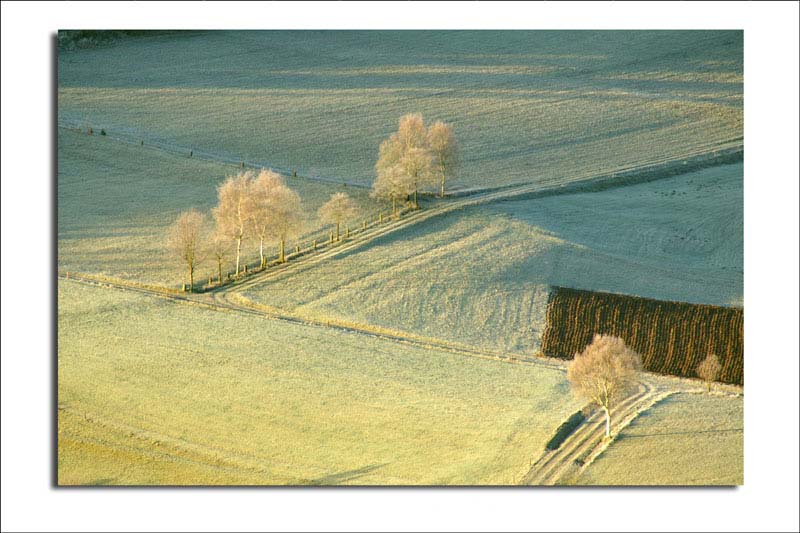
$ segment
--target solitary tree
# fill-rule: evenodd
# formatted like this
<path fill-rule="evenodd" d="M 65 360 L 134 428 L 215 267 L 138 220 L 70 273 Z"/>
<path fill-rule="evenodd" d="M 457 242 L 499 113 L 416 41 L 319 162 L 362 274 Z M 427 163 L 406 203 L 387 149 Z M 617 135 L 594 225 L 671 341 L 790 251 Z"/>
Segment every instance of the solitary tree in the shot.
<path fill-rule="evenodd" d="M 197 263 L 202 242 L 202 232 L 204 224 L 204 216 L 195 209 L 181 213 L 175 223 L 171 226 L 169 234 L 169 242 L 174 252 L 186 266 L 188 271 L 189 290 L 193 293 L 193 286 L 194 270 Z"/>
<path fill-rule="evenodd" d="M 318 216 L 324 223 L 336 225 L 336 240 L 340 240 L 340 226 L 342 222 L 355 216 L 357 209 L 355 202 L 345 193 L 339 193 L 331 194 L 330 200 L 320 207 L 318 211 Z"/>
<path fill-rule="evenodd" d="M 706 382 L 707 390 L 710 393 L 712 382 L 716 381 L 719 377 L 721 369 L 721 365 L 717 356 L 710 352 L 705 359 L 697 366 L 696 371 L 697 375 Z"/>
<path fill-rule="evenodd" d="M 271 233 L 274 237 L 278 239 L 280 244 L 279 253 L 279 260 L 281 263 L 285 262 L 285 241 L 291 235 L 299 231 L 301 222 L 301 205 L 300 198 L 297 193 L 283 183 L 280 185 L 270 190 L 269 197 L 270 210 L 272 214 Z"/>
<path fill-rule="evenodd" d="M 264 243 L 269 237 L 273 220 L 273 201 L 271 197 L 272 192 L 279 187 L 285 186 L 282 176 L 270 170 L 262 170 L 251 184 L 248 196 L 247 213 L 253 233 L 259 240 L 260 263 L 262 268 L 266 265 L 266 259 L 264 253 Z"/>
<path fill-rule="evenodd" d="M 231 239 L 217 228 L 213 229 L 207 241 L 207 245 L 208 255 L 216 260 L 218 268 L 218 282 L 222 283 L 222 265 L 229 256 L 231 247 Z"/>
<path fill-rule="evenodd" d="M 248 212 L 250 187 L 253 180 L 253 171 L 246 171 L 233 176 L 228 177 L 225 182 L 218 187 L 218 205 L 212 210 L 215 221 L 220 231 L 230 239 L 236 242 L 235 274 L 239 275 L 241 248 L 242 242 L 247 233 L 250 218 Z"/>
<path fill-rule="evenodd" d="M 608 335 L 596 334 L 591 344 L 586 347 L 582 353 L 576 355 L 568 367 L 567 377 L 576 394 L 586 400 L 595 403 L 605 411 L 606 421 L 606 437 L 610 436 L 610 410 L 634 387 L 637 373 L 641 368 L 641 356 L 626 346 L 622 339 Z"/>
<path fill-rule="evenodd" d="M 440 182 L 440 197 L 444 197 L 445 193 L 446 182 L 454 177 L 455 172 L 459 163 L 458 152 L 458 148 L 452 126 L 441 121 L 437 121 L 428 129 L 428 144 L 433 160 L 433 165 L 434 171 Z"/>

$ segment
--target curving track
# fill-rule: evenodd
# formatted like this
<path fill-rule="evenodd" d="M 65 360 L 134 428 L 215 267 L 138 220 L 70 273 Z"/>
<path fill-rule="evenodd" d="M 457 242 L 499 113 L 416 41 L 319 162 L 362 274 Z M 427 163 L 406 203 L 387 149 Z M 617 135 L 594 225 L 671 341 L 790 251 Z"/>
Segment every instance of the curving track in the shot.
<path fill-rule="evenodd" d="M 576 468 L 582 471 L 605 449 L 605 416 L 601 409 L 595 409 L 591 415 L 566 439 L 558 449 L 551 451 L 546 451 L 523 478 L 520 484 L 527 485 L 555 485 L 565 479 L 567 474 L 575 472 Z M 645 379 L 639 383 L 638 390 L 620 402 L 612 411 L 612 423 L 616 434 L 625 427 L 640 413 L 674 392 L 661 389 Z"/>
<path fill-rule="evenodd" d="M 453 346 L 428 339 L 422 340 L 385 332 L 380 332 L 301 318 L 274 310 L 267 311 L 254 305 L 246 305 L 231 298 L 233 293 L 282 276 L 288 276 L 308 269 L 329 258 L 352 251 L 374 240 L 414 224 L 469 206 L 515 198 L 524 195 L 568 194 L 580 191 L 589 186 L 614 186 L 618 173 L 589 176 L 575 183 L 550 185 L 527 184 L 475 192 L 428 209 L 413 212 L 403 217 L 355 234 L 348 240 L 313 253 L 299 256 L 281 265 L 259 272 L 232 284 L 201 294 L 172 293 L 118 280 L 102 280 L 74 273 L 58 274 L 59 278 L 155 296 L 177 302 L 222 311 L 245 313 L 297 324 L 335 329 L 340 331 L 469 356 L 527 364 L 535 364 L 564 369 L 564 364 L 537 358 L 515 358 L 504 354 Z M 557 449 L 543 454 L 523 478 L 520 484 L 531 485 L 555 485 L 577 466 L 584 467 L 604 449 L 605 419 L 598 409 Z M 637 392 L 622 401 L 613 412 L 617 431 L 626 425 L 641 412 L 672 392 L 657 389 L 653 383 L 643 380 Z M 679 165 L 684 165 L 685 158 L 675 158 L 635 169 L 625 169 L 621 172 L 635 177 L 637 171 L 651 175 L 662 168 L 667 176 Z M 727 150 L 698 154 L 694 158 L 702 164 L 712 163 L 716 159 L 742 150 L 741 145 Z"/>

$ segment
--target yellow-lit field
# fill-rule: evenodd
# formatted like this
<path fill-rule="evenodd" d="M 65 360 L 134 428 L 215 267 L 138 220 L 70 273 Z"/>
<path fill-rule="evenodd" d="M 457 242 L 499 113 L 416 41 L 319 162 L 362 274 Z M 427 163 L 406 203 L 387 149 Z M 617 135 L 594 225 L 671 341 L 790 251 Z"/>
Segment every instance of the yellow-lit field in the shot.
<path fill-rule="evenodd" d="M 58 477 L 61 484 L 509 484 L 518 482 L 560 422 L 580 405 L 571 394 L 563 372 L 539 366 L 504 363 L 429 350 L 321 328 L 294 325 L 231 312 L 224 312 L 62 280 L 59 284 L 59 444 Z"/>
<path fill-rule="evenodd" d="M 613 443 L 575 482 L 582 485 L 742 485 L 744 481 L 744 443 L 743 398 L 694 394 L 678 394 L 670 397 L 641 415 L 617 437 Z"/>

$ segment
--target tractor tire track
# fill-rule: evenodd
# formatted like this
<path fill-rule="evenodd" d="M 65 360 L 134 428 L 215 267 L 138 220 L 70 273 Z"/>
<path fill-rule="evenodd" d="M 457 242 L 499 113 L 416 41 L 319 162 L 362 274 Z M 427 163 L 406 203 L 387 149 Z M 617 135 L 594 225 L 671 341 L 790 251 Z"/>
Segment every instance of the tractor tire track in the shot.
<path fill-rule="evenodd" d="M 583 470 L 604 450 L 605 424 L 605 415 L 600 409 L 596 409 L 564 442 L 557 450 L 545 452 L 522 479 L 521 485 L 556 485 L 570 471 L 577 465 Z M 616 420 L 616 433 L 626 426 L 643 411 L 673 392 L 663 391 L 647 380 L 641 380 L 637 391 L 623 400 L 612 412 L 612 420 Z"/>

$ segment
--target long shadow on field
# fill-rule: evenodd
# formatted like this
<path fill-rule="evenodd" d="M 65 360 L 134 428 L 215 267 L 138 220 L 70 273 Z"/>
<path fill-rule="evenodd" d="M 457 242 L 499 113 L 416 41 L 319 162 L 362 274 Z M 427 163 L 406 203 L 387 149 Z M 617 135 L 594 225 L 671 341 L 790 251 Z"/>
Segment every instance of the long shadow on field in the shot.
<path fill-rule="evenodd" d="M 373 464 L 357 469 L 346 471 L 315 479 L 310 482 L 311 485 L 338 485 L 358 478 L 381 468 L 389 463 L 384 463 L 382 464 Z"/>
<path fill-rule="evenodd" d="M 689 431 L 667 432 L 657 432 L 645 434 L 631 435 L 621 435 L 617 437 L 617 440 L 631 439 L 635 438 L 656 437 L 662 436 L 683 435 L 714 434 L 712 433 L 728 433 L 743 432 L 743 428 L 731 428 L 729 429 L 715 429 L 711 430 Z"/>

